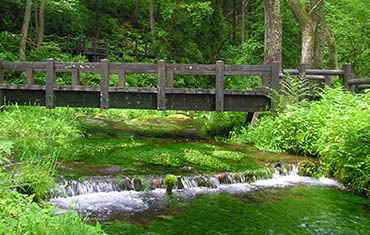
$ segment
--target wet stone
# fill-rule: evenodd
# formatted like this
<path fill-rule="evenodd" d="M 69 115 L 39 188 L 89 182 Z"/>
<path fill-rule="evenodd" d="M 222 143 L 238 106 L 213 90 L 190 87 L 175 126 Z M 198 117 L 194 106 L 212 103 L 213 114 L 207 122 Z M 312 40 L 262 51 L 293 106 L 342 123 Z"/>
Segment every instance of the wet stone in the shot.
<path fill-rule="evenodd" d="M 136 178 L 134 178 L 134 187 L 136 191 L 143 191 L 144 189 L 144 187 L 140 179 Z"/>

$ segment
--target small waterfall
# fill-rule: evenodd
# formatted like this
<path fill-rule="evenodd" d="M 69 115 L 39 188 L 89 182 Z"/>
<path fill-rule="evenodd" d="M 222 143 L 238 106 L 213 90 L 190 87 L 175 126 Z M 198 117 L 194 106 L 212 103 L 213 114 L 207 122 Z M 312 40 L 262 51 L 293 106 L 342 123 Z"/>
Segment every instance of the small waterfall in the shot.
<path fill-rule="evenodd" d="M 107 177 L 89 177 L 79 180 L 63 180 L 58 189 L 54 193 L 54 198 L 50 199 L 51 203 L 61 208 L 60 213 L 70 209 L 77 210 L 81 215 L 93 218 L 106 219 L 124 215 L 129 216 L 139 212 L 145 211 L 151 208 L 164 208 L 168 199 L 163 184 L 164 177 L 154 178 L 148 177 L 144 178 L 130 177 L 115 178 Z M 274 172 L 262 171 L 247 171 L 239 174 L 233 173 L 226 173 L 210 176 L 200 176 L 178 177 L 177 184 L 175 188 L 174 193 L 178 200 L 189 200 L 201 195 L 221 192 L 231 194 L 238 194 L 260 189 L 275 187 L 284 187 L 293 186 L 299 184 L 313 186 L 319 186 L 342 187 L 335 181 L 324 177 L 317 179 L 316 178 L 304 177 L 297 175 L 298 167 L 295 166 L 291 167 L 281 166 L 275 168 Z"/>
<path fill-rule="evenodd" d="M 53 198 L 64 197 L 71 197 L 81 195 L 104 192 L 139 191 L 161 189 L 165 188 L 164 183 L 164 176 L 155 178 L 149 176 L 143 177 L 129 177 L 125 176 L 120 178 L 108 176 L 97 176 L 93 177 L 84 177 L 78 180 L 66 180 L 62 179 L 56 188 L 52 192 Z M 214 188 L 218 188 L 223 185 L 250 183 L 257 181 L 257 180 L 268 179 L 272 177 L 277 177 L 288 174 L 291 167 L 282 167 L 280 165 L 275 168 L 274 173 L 265 169 L 261 170 L 249 170 L 242 173 L 223 173 L 209 176 L 205 175 L 189 176 L 185 177 L 179 176 L 177 178 L 177 185 L 173 188 L 176 190 L 188 189 L 197 187 Z"/>

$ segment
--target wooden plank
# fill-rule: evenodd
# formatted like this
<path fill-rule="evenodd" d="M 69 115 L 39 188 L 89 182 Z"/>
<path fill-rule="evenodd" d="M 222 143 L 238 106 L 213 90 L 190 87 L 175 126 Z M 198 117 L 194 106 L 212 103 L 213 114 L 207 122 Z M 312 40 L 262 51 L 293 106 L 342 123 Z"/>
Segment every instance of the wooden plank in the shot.
<path fill-rule="evenodd" d="M 0 84 L 0 89 L 15 90 L 46 90 L 46 86 L 44 85 L 35 85 L 17 84 Z"/>
<path fill-rule="evenodd" d="M 108 109 L 109 107 L 109 76 L 110 72 L 109 67 L 109 60 L 105 59 L 102 59 L 100 64 L 102 65 L 100 66 L 101 72 L 101 82 L 100 101 L 100 108 L 103 109 Z"/>
<path fill-rule="evenodd" d="M 53 59 L 47 59 L 46 64 L 46 89 L 45 96 L 46 108 L 51 109 L 55 108 L 55 96 L 54 92 L 55 78 L 55 60 Z"/>
<path fill-rule="evenodd" d="M 1 57 L 0 59 L 0 84 L 3 84 L 4 82 L 4 70 L 3 65 L 4 61 Z"/>
<path fill-rule="evenodd" d="M 343 75 L 344 73 L 344 71 L 342 70 L 330 70 L 312 69 L 306 69 L 306 74 L 315 75 Z M 293 75 L 298 75 L 299 73 L 300 72 L 296 69 L 284 69 L 283 72 L 285 73 L 289 73 Z"/>
<path fill-rule="evenodd" d="M 166 103 L 165 84 L 166 66 L 166 62 L 163 60 L 159 60 L 158 63 L 158 85 L 157 90 L 158 88 L 157 99 L 157 109 L 160 110 L 165 110 L 166 108 Z"/>
<path fill-rule="evenodd" d="M 125 87 L 126 77 L 126 69 L 120 69 L 118 72 L 119 76 L 118 85 L 120 87 Z"/>
<path fill-rule="evenodd" d="M 327 86 L 328 84 L 328 86 L 333 88 L 334 87 L 332 83 L 331 82 L 331 76 L 329 75 L 325 75 L 325 80 L 324 81 Z"/>
<path fill-rule="evenodd" d="M 26 81 L 27 85 L 33 85 L 34 83 L 34 72 L 33 68 L 26 68 Z"/>
<path fill-rule="evenodd" d="M 270 67 L 269 65 L 225 65 L 225 73 L 231 71 L 248 71 L 253 72 L 251 71 L 262 72 L 269 72 L 271 68 Z"/>
<path fill-rule="evenodd" d="M 370 84 L 370 78 L 356 78 L 354 79 L 349 79 L 348 82 L 349 85 L 356 84 Z"/>
<path fill-rule="evenodd" d="M 120 70 L 124 69 L 126 72 L 126 74 L 157 74 L 157 64 L 144 64 L 126 63 L 110 63 L 111 67 L 110 68 L 111 73 L 119 73 Z"/>
<path fill-rule="evenodd" d="M 5 62 L 4 60 L 3 64 L 3 68 L 4 70 L 15 71 L 26 71 L 26 68 L 33 68 L 35 72 L 36 71 L 46 71 L 46 63 L 44 62 Z"/>
<path fill-rule="evenodd" d="M 79 85 L 80 80 L 79 73 L 79 68 L 72 68 L 71 79 L 72 79 L 71 84 L 72 86 L 76 86 Z"/>
<path fill-rule="evenodd" d="M 216 73 L 216 69 L 214 64 L 170 64 L 166 67 L 169 69 L 172 69 L 174 72 L 174 74 L 178 74 L 197 75 L 215 75 Z"/>
<path fill-rule="evenodd" d="M 225 73 L 224 74 L 228 76 L 262 76 L 264 72 L 265 71 L 225 71 Z"/>
<path fill-rule="evenodd" d="M 167 80 L 166 83 L 167 81 L 166 87 L 171 88 L 175 87 L 174 86 L 174 71 L 171 69 L 167 69 L 167 77 L 166 75 Z"/>
<path fill-rule="evenodd" d="M 157 88 L 141 88 L 123 87 L 109 87 L 109 92 L 126 93 L 152 93 L 157 94 Z"/>
<path fill-rule="evenodd" d="M 72 72 L 72 69 L 77 68 L 79 69 L 79 72 L 94 73 L 99 73 L 100 71 L 100 63 L 92 62 L 87 63 L 73 62 L 59 62 L 55 63 L 55 68 L 56 72 Z"/>
<path fill-rule="evenodd" d="M 312 80 L 323 81 L 325 80 L 325 76 L 321 75 L 307 75 L 306 73 L 305 77 L 308 79 Z"/>
<path fill-rule="evenodd" d="M 74 85 L 70 86 L 54 86 L 54 91 L 77 91 L 94 92 L 99 92 L 101 91 L 101 87 L 90 87 L 77 85 Z"/>
<path fill-rule="evenodd" d="M 1 86 L 4 82 L 4 74 L 3 63 L 4 61 L 1 57 L 0 59 L 0 84 Z M 0 106 L 1 108 L 4 104 L 4 93 L 0 87 Z"/>
<path fill-rule="evenodd" d="M 350 87 L 349 86 L 348 81 L 354 77 L 350 75 L 352 74 L 352 68 L 350 64 L 345 64 L 342 66 L 343 72 L 344 70 L 344 75 L 342 77 L 342 83 L 345 89 L 349 91 L 350 91 Z"/>
<path fill-rule="evenodd" d="M 225 66 L 223 61 L 220 60 L 216 62 L 216 92 L 215 99 L 216 97 L 215 104 L 215 108 L 216 112 L 223 112 L 224 110 L 224 74 Z"/>
<path fill-rule="evenodd" d="M 186 88 L 165 88 L 166 94 L 200 94 L 215 94 L 215 89 L 204 89 Z"/>
<path fill-rule="evenodd" d="M 271 70 L 268 72 L 263 72 L 262 77 L 262 86 L 269 87 L 271 87 Z"/>
<path fill-rule="evenodd" d="M 271 66 L 271 89 L 277 91 L 275 92 L 279 92 L 279 81 L 280 67 L 280 63 L 275 61 L 274 61 L 270 64 Z M 277 100 L 276 94 L 272 94 L 271 105 L 271 109 L 274 110 L 276 109 L 274 102 L 274 100 Z"/>

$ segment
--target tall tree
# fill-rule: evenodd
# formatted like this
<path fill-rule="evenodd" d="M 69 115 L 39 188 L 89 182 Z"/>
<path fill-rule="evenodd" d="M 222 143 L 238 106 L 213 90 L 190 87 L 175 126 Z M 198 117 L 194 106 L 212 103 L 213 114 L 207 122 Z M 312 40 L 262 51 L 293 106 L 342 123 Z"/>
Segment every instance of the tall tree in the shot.
<path fill-rule="evenodd" d="M 288 6 L 298 23 L 301 29 L 302 44 L 301 55 L 301 61 L 299 62 L 306 64 L 310 67 L 312 66 L 314 58 L 314 26 L 311 18 L 304 8 L 304 7 L 300 2 L 299 0 L 286 0 Z"/>
<path fill-rule="evenodd" d="M 38 47 L 42 44 L 44 36 L 44 26 L 45 8 L 45 4 L 46 4 L 45 0 L 41 0 L 40 3 L 38 18 L 38 25 L 36 28 L 36 36 L 37 34 L 36 41 L 36 46 Z"/>
<path fill-rule="evenodd" d="M 242 20 L 241 25 L 242 23 L 241 28 L 241 43 L 244 43 L 245 39 L 245 17 L 247 2 L 247 0 L 242 0 L 242 11 L 241 16 Z"/>
<path fill-rule="evenodd" d="M 282 22 L 280 10 L 280 0 L 264 0 L 264 15 L 265 23 L 264 21 L 265 29 L 264 52 L 264 63 L 269 63 L 273 61 L 278 61 L 282 64 Z"/>
<path fill-rule="evenodd" d="M 151 30 L 152 40 L 153 44 L 156 38 L 155 35 L 155 24 L 154 19 L 153 4 L 152 0 L 149 0 L 149 10 L 150 24 Z"/>
<path fill-rule="evenodd" d="M 31 14 L 31 10 L 32 0 L 26 0 L 26 6 L 23 21 L 20 39 L 19 47 L 19 51 L 18 56 L 20 61 L 24 61 L 25 60 L 26 42 L 28 33 L 29 25 Z"/>
<path fill-rule="evenodd" d="M 293 14 L 301 29 L 302 41 L 301 59 L 301 63 L 307 64 L 309 68 L 321 68 L 323 63 L 325 43 L 327 43 L 329 26 L 326 23 L 326 11 L 325 6 L 323 0 L 310 0 L 309 4 L 305 5 L 298 0 L 286 0 L 287 4 L 289 8 Z"/>

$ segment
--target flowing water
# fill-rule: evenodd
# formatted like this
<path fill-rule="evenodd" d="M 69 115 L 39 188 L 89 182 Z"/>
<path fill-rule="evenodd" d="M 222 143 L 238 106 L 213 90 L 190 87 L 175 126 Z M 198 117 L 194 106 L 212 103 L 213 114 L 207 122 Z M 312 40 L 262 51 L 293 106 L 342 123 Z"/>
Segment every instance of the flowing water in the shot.
<path fill-rule="evenodd" d="M 168 138 L 167 134 L 160 138 L 150 137 L 136 137 L 127 142 L 127 138 L 119 135 L 112 138 L 100 137 L 96 139 L 83 140 L 81 145 L 73 144 L 74 159 L 62 163 L 60 183 L 49 202 L 59 207 L 56 213 L 68 213 L 68 210 L 76 210 L 83 216 L 88 216 L 91 222 L 97 220 L 103 223 L 103 229 L 109 234 L 370 234 L 370 201 L 348 193 L 339 183 L 332 179 L 304 177 L 297 174 L 297 163 L 308 158 L 290 155 L 260 152 L 248 146 L 242 145 L 233 145 L 186 136 Z M 163 184 L 164 178 L 167 173 L 177 174 L 177 182 L 172 195 L 167 195 Z M 106 133 L 118 133 L 117 128 Z M 179 131 L 190 136 L 191 132 Z M 78 149 L 85 149 L 80 153 L 76 153 Z M 159 165 L 151 160 L 155 158 Z"/>

